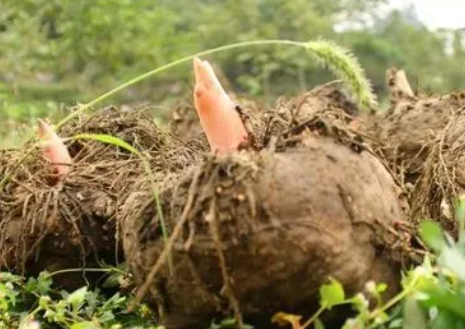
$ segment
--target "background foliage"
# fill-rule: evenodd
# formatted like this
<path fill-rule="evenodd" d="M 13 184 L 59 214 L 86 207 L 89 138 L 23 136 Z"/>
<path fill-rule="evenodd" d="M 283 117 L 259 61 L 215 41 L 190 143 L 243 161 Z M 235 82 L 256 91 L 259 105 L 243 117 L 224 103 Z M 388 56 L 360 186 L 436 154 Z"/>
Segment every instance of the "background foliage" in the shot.
<path fill-rule="evenodd" d="M 416 17 L 413 9 L 380 15 L 383 0 L 195 0 L 188 2 L 181 0 L 3 0 L 0 4 L 0 131 L 13 137 L 18 133 L 18 124 L 31 124 L 39 116 L 62 116 L 61 107 L 87 101 L 127 79 L 183 56 L 202 50 L 234 42 L 256 39 L 291 39 L 304 41 L 320 37 L 331 39 L 349 48 L 358 56 L 377 92 L 383 93 L 385 68 L 391 65 L 401 66 L 409 72 L 413 83 L 427 90 L 442 91 L 461 87 L 461 79 L 464 73 L 465 49 L 463 43 L 463 31 L 429 31 Z M 214 62 L 231 82 L 236 91 L 271 100 L 282 94 L 294 94 L 329 79 L 328 74 L 319 69 L 298 49 L 265 47 L 232 51 L 214 56 Z M 190 90 L 191 68 L 186 65 L 171 71 L 163 76 L 129 89 L 119 96 L 118 101 L 131 103 L 149 101 L 159 104 L 169 104 Z M 10 145 L 14 138 L 0 144 Z"/>

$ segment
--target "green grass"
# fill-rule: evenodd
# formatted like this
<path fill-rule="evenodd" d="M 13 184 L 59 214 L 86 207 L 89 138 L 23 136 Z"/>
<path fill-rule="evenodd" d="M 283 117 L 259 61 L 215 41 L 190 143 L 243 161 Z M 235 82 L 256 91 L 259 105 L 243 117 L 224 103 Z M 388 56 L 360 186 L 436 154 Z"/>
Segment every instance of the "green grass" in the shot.
<path fill-rule="evenodd" d="M 132 312 L 127 311 L 128 305 L 132 298 L 131 294 L 111 293 L 99 290 L 90 290 L 87 285 L 72 292 L 59 291 L 52 288 L 53 278 L 49 273 L 43 272 L 39 277 L 26 279 L 9 273 L 0 273 L 0 329 L 7 329 L 15 328 L 24 329 L 40 328 L 95 329 L 109 328 L 114 329 L 124 328 L 133 329 L 154 329 L 158 327 L 146 305 L 141 305 Z M 114 282 L 114 275 L 120 276 L 115 282 L 123 282 L 125 273 L 117 272 L 106 282 Z"/>

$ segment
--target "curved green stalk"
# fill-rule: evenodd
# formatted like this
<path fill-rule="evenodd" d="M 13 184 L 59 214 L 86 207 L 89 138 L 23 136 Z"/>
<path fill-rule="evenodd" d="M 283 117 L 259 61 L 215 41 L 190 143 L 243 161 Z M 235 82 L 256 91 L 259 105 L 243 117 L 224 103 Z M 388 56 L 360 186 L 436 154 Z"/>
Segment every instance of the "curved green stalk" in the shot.
<path fill-rule="evenodd" d="M 268 45 L 275 45 L 294 46 L 303 48 L 309 51 L 317 61 L 321 65 L 328 68 L 343 81 L 360 105 L 366 107 L 370 107 L 376 103 L 369 82 L 355 57 L 346 50 L 331 42 L 322 40 L 303 42 L 288 40 L 253 40 L 227 45 L 211 49 L 187 56 L 152 70 L 124 83 L 113 89 L 105 93 L 88 103 L 79 105 L 78 109 L 70 114 L 57 125 L 58 128 L 65 124 L 81 113 L 89 109 L 119 92 L 146 79 L 170 69 L 176 66 L 192 60 L 196 57 L 208 55 L 219 52 L 246 47 Z"/>
<path fill-rule="evenodd" d="M 249 41 L 232 44 L 219 47 L 196 53 L 182 58 L 152 70 L 126 82 L 98 97 L 89 103 L 80 105 L 78 109 L 70 114 L 57 125 L 58 129 L 60 127 L 81 113 L 122 90 L 155 75 L 163 72 L 176 66 L 193 60 L 194 58 L 237 48 L 261 45 L 288 45 L 301 47 L 305 48 L 306 44 L 307 43 L 288 40 L 258 40 L 254 41 Z"/>
<path fill-rule="evenodd" d="M 377 104 L 375 95 L 373 94 L 370 81 L 366 78 L 365 73 L 355 56 L 347 50 L 341 47 L 332 41 L 325 40 L 309 41 L 306 46 L 311 56 L 324 67 L 329 69 L 333 74 L 342 80 L 346 87 L 352 94 L 358 104 L 365 108 L 372 108 Z"/>

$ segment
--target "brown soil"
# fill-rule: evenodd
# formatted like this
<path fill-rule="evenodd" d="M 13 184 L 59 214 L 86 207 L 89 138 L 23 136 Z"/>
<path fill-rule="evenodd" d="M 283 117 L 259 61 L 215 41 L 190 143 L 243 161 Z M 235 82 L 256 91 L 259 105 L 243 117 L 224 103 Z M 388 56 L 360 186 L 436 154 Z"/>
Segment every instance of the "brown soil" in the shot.
<path fill-rule="evenodd" d="M 412 218 L 416 221 L 428 219 L 438 220 L 448 232 L 457 238 L 458 228 L 458 223 L 454 215 L 454 210 L 455 204 L 458 198 L 463 196 L 465 189 L 465 172 L 463 168 L 465 161 L 465 110 L 462 108 L 455 113 L 450 119 L 447 125 L 432 145 L 430 154 L 424 166 L 425 168 L 413 193 L 412 210 Z"/>
<path fill-rule="evenodd" d="M 307 315 L 317 307 L 319 286 L 332 277 L 341 281 L 349 294 L 360 291 L 368 280 L 387 282 L 390 288 L 387 297 L 397 290 L 399 265 L 391 258 L 393 250 L 404 250 L 404 242 L 390 227 L 404 219 L 404 203 L 391 177 L 380 161 L 373 156 L 361 137 L 350 128 L 353 118 L 320 96 L 318 90 L 287 102 L 281 101 L 275 109 L 264 112 L 260 117 L 250 115 L 250 125 L 255 127 L 251 149 L 229 156 L 207 158 L 164 182 L 160 196 L 165 224 L 172 235 L 167 245 L 161 237 L 161 221 L 150 192 L 137 192 L 129 197 L 121 212 L 123 242 L 128 264 L 140 287 L 139 298 L 145 294 L 167 328 L 182 328 L 207 325 L 213 316 L 234 313 L 239 320 L 243 315 L 249 324 L 264 321 L 268 327 L 270 317 L 274 312 L 281 311 Z M 165 257 L 169 252 L 172 258 L 172 275 Z"/>
<path fill-rule="evenodd" d="M 12 177 L 1 192 L 0 203 L 0 267 L 10 269 L 23 274 L 36 274 L 42 270 L 55 271 L 68 268 L 92 267 L 100 263 L 116 264 L 123 256 L 119 246 L 115 216 L 118 209 L 130 192 L 132 187 L 143 177 L 144 169 L 139 158 L 125 150 L 115 146 L 87 140 L 75 140 L 67 144 L 74 161 L 73 169 L 61 184 L 56 185 L 50 167 L 32 141 L 20 150 L 4 151 L 0 160 L 0 179 L 8 172 L 13 172 Z M 61 137 L 70 137 L 81 133 L 109 134 L 122 139 L 146 155 L 155 174 L 156 181 L 170 173 L 185 167 L 200 156 L 197 152 L 172 138 L 168 133 L 161 131 L 145 113 L 144 109 L 122 112 L 114 108 L 106 108 L 90 116 L 84 116 L 63 127 L 59 133 Z M 68 286 L 79 284 L 66 275 L 62 280 Z M 21 164 L 21 160 L 28 151 L 32 152 Z M 80 273 L 75 279 L 79 281 Z"/>
<path fill-rule="evenodd" d="M 387 76 L 387 82 L 391 92 L 391 108 L 385 113 L 373 118 L 368 118 L 369 128 L 365 128 L 377 145 L 375 147 L 381 156 L 385 158 L 400 184 L 408 190 L 412 189 L 418 178 L 425 169 L 425 163 L 438 137 L 456 111 L 465 105 L 465 94 L 461 92 L 453 93 L 449 95 L 414 95 L 403 72 L 395 69 L 389 69 Z"/>

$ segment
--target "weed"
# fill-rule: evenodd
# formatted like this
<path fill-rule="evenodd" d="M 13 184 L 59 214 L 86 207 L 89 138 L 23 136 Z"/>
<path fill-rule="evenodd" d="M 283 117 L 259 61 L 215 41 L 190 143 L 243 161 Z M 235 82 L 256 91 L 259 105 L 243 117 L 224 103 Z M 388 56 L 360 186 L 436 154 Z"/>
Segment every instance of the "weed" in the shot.
<path fill-rule="evenodd" d="M 108 296 L 99 290 L 92 291 L 86 285 L 70 293 L 63 291 L 57 291 L 52 288 L 52 275 L 46 272 L 42 272 L 39 277 L 26 279 L 3 271 L 0 275 L 0 329 L 18 328 L 22 329 L 43 328 L 99 329 L 104 328 L 118 329 L 122 328 L 135 329 L 153 329 L 160 328 L 154 321 L 146 305 L 142 305 L 130 313 L 127 306 L 132 297 L 118 293 Z"/>

